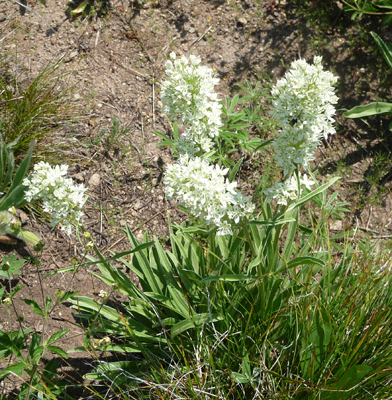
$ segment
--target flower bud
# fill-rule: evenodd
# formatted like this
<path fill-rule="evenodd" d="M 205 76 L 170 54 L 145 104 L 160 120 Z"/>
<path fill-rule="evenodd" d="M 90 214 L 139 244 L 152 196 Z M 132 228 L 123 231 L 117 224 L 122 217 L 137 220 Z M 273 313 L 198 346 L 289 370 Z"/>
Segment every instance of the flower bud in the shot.
<path fill-rule="evenodd" d="M 12 220 L 11 225 L 12 228 L 17 229 L 21 227 L 21 222 L 19 220 L 15 218 L 15 219 Z"/>
<path fill-rule="evenodd" d="M 10 213 L 13 215 L 17 214 L 16 213 L 16 208 L 13 206 L 9 208 L 8 211 Z"/>
<path fill-rule="evenodd" d="M 78 265 L 79 262 L 78 262 L 77 258 L 73 257 L 72 257 L 70 261 L 71 265 L 74 266 Z"/>
<path fill-rule="evenodd" d="M 1 268 L 3 271 L 8 271 L 11 267 L 9 262 L 7 261 L 5 262 L 4 263 Z"/>
<path fill-rule="evenodd" d="M 41 252 L 43 249 L 46 243 L 44 242 L 46 241 L 40 240 L 34 247 L 34 251 L 39 252 Z"/>
<path fill-rule="evenodd" d="M 9 306 L 10 305 L 12 301 L 11 298 L 7 297 L 8 298 L 4 298 L 3 303 L 5 306 Z"/>

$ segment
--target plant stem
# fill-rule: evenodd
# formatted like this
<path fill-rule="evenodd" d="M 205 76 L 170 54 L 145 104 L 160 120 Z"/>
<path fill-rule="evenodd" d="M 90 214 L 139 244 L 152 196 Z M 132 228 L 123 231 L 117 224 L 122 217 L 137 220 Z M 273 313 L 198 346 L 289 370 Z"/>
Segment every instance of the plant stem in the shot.
<path fill-rule="evenodd" d="M 28 389 L 26 395 L 25 400 L 29 400 L 31 392 L 32 384 L 32 383 L 34 376 L 37 371 L 38 365 L 34 365 L 30 375 L 30 381 L 29 379 Z"/>

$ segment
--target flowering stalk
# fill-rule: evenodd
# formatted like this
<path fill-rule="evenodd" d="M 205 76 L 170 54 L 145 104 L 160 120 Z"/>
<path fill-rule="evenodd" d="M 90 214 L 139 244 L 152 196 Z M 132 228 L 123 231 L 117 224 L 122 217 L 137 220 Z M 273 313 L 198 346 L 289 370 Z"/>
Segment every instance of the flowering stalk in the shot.
<path fill-rule="evenodd" d="M 335 133 L 333 126 L 335 110 L 333 104 L 337 103 L 338 98 L 334 93 L 334 85 L 338 79 L 332 73 L 323 70 L 321 63 L 322 57 L 315 56 L 313 65 L 308 64 L 305 60 L 298 60 L 292 63 L 291 68 L 285 75 L 284 79 L 279 79 L 272 91 L 273 100 L 272 102 L 274 107 L 271 113 L 281 128 L 272 144 L 276 153 L 275 157 L 278 165 L 282 167 L 284 174 L 287 178 L 285 182 L 276 184 L 272 187 L 264 191 L 268 202 L 275 200 L 278 204 L 286 206 L 289 201 L 300 197 L 302 188 L 310 190 L 314 182 L 308 180 L 306 175 L 301 176 L 299 169 L 300 165 L 306 170 L 314 157 L 315 150 L 323 137 L 327 139 L 328 135 Z"/>
<path fill-rule="evenodd" d="M 203 218 L 208 225 L 214 225 L 218 227 L 218 235 L 232 235 L 232 226 L 250 218 L 255 208 L 255 206 L 250 202 L 248 197 L 243 197 L 242 194 L 235 191 L 237 184 L 236 182 L 231 182 L 225 177 L 229 169 L 222 169 L 218 166 L 209 165 L 209 162 L 199 157 L 189 158 L 187 154 L 179 157 L 179 162 L 168 166 L 164 179 L 165 189 L 168 199 L 176 198 L 180 201 L 197 217 Z"/>
<path fill-rule="evenodd" d="M 177 59 L 176 55 L 173 51 L 170 55 L 171 60 L 167 61 L 165 66 L 168 79 L 162 82 L 162 88 L 161 97 L 164 104 L 162 109 L 168 116 L 170 120 L 177 120 L 183 123 L 184 128 L 184 132 L 181 139 L 178 144 L 180 154 L 187 154 L 191 156 L 200 152 L 209 152 L 213 146 L 213 139 L 219 135 L 219 129 L 222 125 L 221 118 L 221 105 L 217 95 L 214 91 L 214 86 L 220 81 L 214 75 L 212 70 L 208 67 L 200 65 L 201 61 L 199 57 L 191 55 L 188 60 L 185 56 Z"/>
<path fill-rule="evenodd" d="M 274 98 L 272 102 L 274 107 L 271 113 L 281 128 L 273 143 L 276 154 L 277 163 L 284 169 L 284 175 L 291 175 L 298 165 L 302 165 L 304 169 L 308 168 L 308 163 L 314 159 L 314 153 L 321 139 L 336 132 L 332 125 L 334 121 L 333 116 L 335 112 L 334 105 L 338 99 L 334 92 L 333 84 L 338 80 L 332 73 L 323 70 L 321 63 L 322 57 L 315 56 L 313 65 L 308 64 L 305 60 L 298 60 L 292 63 L 290 71 L 286 73 L 284 78 L 277 82 L 271 93 Z"/>

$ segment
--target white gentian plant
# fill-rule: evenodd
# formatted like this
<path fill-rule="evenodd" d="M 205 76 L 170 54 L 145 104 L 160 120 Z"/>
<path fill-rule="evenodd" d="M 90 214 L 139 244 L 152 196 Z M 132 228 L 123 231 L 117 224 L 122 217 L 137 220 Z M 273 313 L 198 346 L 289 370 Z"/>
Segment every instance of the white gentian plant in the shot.
<path fill-rule="evenodd" d="M 167 167 L 164 181 L 167 198 L 179 200 L 190 213 L 216 229 L 207 230 L 169 223 L 170 246 L 163 246 L 156 237 L 150 242 L 147 233 L 139 240 L 127 225 L 124 230 L 130 243 L 130 250 L 105 258 L 91 240 L 91 246 L 98 258 L 88 257 L 101 271 L 95 275 L 112 289 L 100 293 L 101 301 L 82 296 L 70 298 L 73 308 L 84 313 L 89 325 L 84 342 L 85 350 L 109 351 L 119 357 L 115 363 L 99 357 L 87 379 L 104 381 L 113 388 L 133 390 L 134 398 L 161 396 L 188 398 L 210 397 L 239 399 L 288 397 L 329 398 L 342 394 L 366 396 L 378 373 L 381 377 L 377 390 L 389 380 L 390 356 L 385 358 L 383 366 L 379 370 L 378 359 L 366 360 L 370 346 L 363 346 L 360 354 L 356 351 L 359 344 L 373 339 L 378 353 L 386 350 L 385 342 L 367 329 L 375 318 L 371 301 L 365 315 L 355 303 L 372 289 L 371 299 L 390 298 L 390 272 L 382 286 L 386 296 L 379 297 L 372 283 L 380 281 L 368 274 L 370 262 L 356 269 L 356 250 L 351 251 L 349 242 L 340 244 L 329 236 L 329 221 L 343 211 L 344 203 L 334 203 L 338 193 L 327 196 L 327 190 L 339 177 L 319 186 L 311 172 L 306 175 L 299 168 L 308 168 L 320 139 L 333 132 L 332 122 L 334 98 L 332 86 L 335 78 L 321 70 L 321 58 L 316 58 L 314 67 L 302 61 L 296 62 L 275 91 L 276 116 L 281 130 L 275 142 L 278 160 L 284 158 L 285 181 L 276 183 L 262 194 L 257 216 L 252 202 L 238 192 L 234 177 L 241 160 L 230 170 L 214 163 L 213 155 L 197 153 L 190 143 L 199 146 L 193 139 L 181 144 L 184 154 Z M 172 118 L 187 115 L 185 110 L 193 104 L 192 87 L 186 86 L 165 100 Z M 118 310 L 106 302 L 115 288 L 130 299 L 123 302 L 120 318 Z M 199 68 L 199 60 L 191 62 L 170 61 L 169 68 L 179 74 L 183 70 Z M 308 210 L 312 220 L 299 222 L 301 207 L 311 199 L 318 211 Z M 354 326 L 353 335 L 348 340 L 343 325 Z M 346 348 L 331 352 L 336 343 L 343 343 Z M 289 149 L 285 152 L 278 147 L 279 139 Z M 138 277 L 137 284 L 130 279 L 128 270 Z M 377 333 L 384 325 L 378 324 L 373 331 Z M 379 317 L 386 317 L 382 304 Z M 123 374 L 128 365 L 133 373 Z M 373 252 L 361 246 L 371 258 Z M 178 141 L 177 131 L 173 129 L 174 140 Z M 137 355 L 129 362 L 129 352 Z M 349 273 L 355 268 L 359 275 Z M 332 252 L 336 247 L 339 257 Z M 278 204 L 273 210 L 272 201 Z"/>
<path fill-rule="evenodd" d="M 48 163 L 40 162 L 34 166 L 33 172 L 26 178 L 24 179 L 23 184 L 28 187 L 25 193 L 25 199 L 29 202 L 37 200 L 41 200 L 43 204 L 43 211 L 51 213 L 51 220 L 50 225 L 54 227 L 61 222 L 62 227 L 67 233 L 71 233 L 73 228 L 73 224 L 79 223 L 80 219 L 83 214 L 81 210 L 86 200 L 85 193 L 87 189 L 82 184 L 76 185 L 71 178 L 66 178 L 68 171 L 68 165 L 58 165 L 53 168 Z"/>
<path fill-rule="evenodd" d="M 217 225 L 219 235 L 232 234 L 232 226 L 250 218 L 255 207 L 249 200 L 234 190 L 235 184 L 224 178 L 228 171 L 214 166 L 206 159 L 214 144 L 212 140 L 219 135 L 220 119 L 220 106 L 213 88 L 218 82 L 209 68 L 200 66 L 200 57 L 190 56 L 189 60 L 183 56 L 179 60 L 173 52 L 170 60 L 166 64 L 166 72 L 168 79 L 162 83 L 163 110 L 171 120 L 177 120 L 184 125 L 185 132 L 179 139 L 177 144 L 180 156 L 177 164 L 169 165 L 164 181 L 168 198 L 176 198 L 184 204 L 193 215 L 204 219 L 208 225 Z M 272 144 L 276 152 L 277 164 L 282 167 L 287 180 L 283 183 L 277 183 L 272 187 L 264 191 L 268 202 L 275 200 L 278 205 L 287 206 L 290 201 L 300 197 L 302 190 L 310 190 L 314 182 L 308 179 L 307 175 L 300 176 L 299 167 L 307 169 L 322 138 L 336 132 L 332 125 L 335 111 L 333 106 L 337 101 L 333 86 L 337 79 L 332 73 L 323 70 L 321 57 L 314 57 L 314 65 L 309 64 L 304 60 L 299 60 L 292 63 L 290 71 L 272 88 L 273 108 L 272 115 L 280 127 L 279 133 Z"/>

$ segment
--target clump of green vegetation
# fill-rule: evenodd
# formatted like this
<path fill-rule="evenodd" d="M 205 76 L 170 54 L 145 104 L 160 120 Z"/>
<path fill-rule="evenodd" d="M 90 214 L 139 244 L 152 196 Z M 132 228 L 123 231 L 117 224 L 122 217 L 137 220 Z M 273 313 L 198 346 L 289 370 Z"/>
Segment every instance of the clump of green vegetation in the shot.
<path fill-rule="evenodd" d="M 35 139 L 38 143 L 35 151 L 43 151 L 39 141 L 44 139 L 46 143 L 50 138 L 50 134 L 56 131 L 59 126 L 73 120 L 76 115 L 76 107 L 68 99 L 72 88 L 63 81 L 67 75 L 62 68 L 61 60 L 49 62 L 43 70 L 34 78 L 22 73 L 17 73 L 17 60 L 15 55 L 5 54 L 0 54 L 0 129 L 1 139 L 6 143 L 13 143 L 13 150 L 17 156 L 22 153 L 26 153 L 30 143 Z"/>
<path fill-rule="evenodd" d="M 107 15 L 110 9 L 110 0 L 71 0 L 68 4 L 68 8 L 67 13 L 70 18 L 75 18 L 79 16 L 92 18 L 91 19 Z"/>

